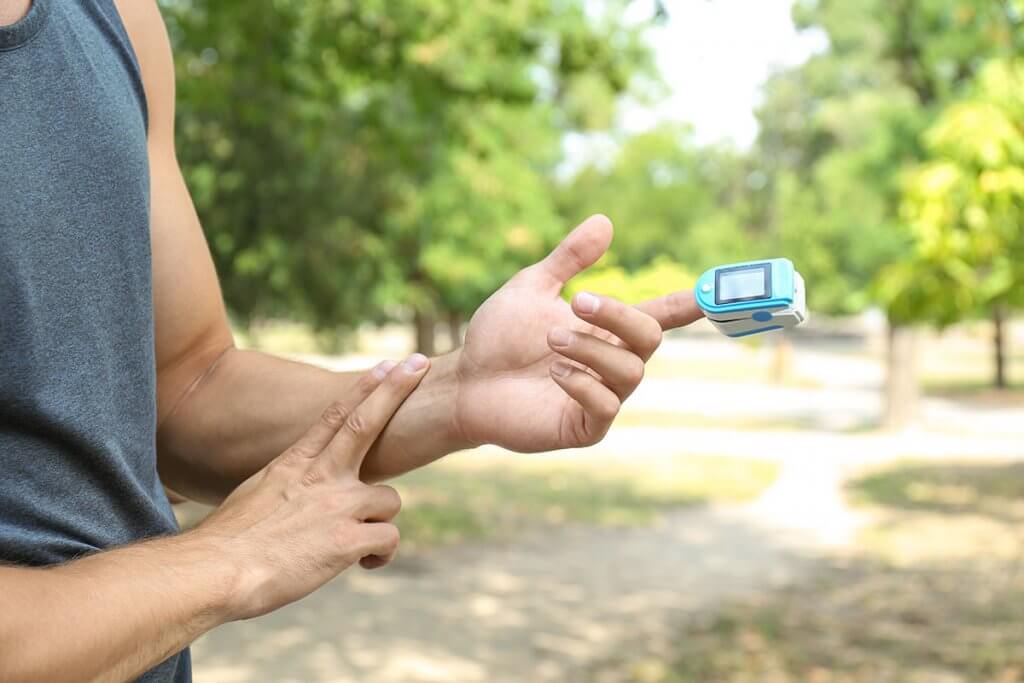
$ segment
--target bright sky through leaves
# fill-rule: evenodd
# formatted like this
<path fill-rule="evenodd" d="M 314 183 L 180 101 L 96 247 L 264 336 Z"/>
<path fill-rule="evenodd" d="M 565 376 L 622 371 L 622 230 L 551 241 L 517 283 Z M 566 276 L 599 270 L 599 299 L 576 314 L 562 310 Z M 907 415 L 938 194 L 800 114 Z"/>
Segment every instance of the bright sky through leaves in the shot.
<path fill-rule="evenodd" d="M 728 139 L 746 148 L 758 134 L 754 111 L 760 100 L 761 86 L 774 69 L 800 64 L 812 54 L 827 47 L 826 39 L 822 32 L 798 32 L 790 19 L 793 0 L 667 0 L 669 19 L 665 25 L 651 29 L 649 37 L 670 93 L 668 98 L 652 107 L 632 106 L 624 110 L 624 124 L 629 131 L 645 130 L 664 120 L 693 123 L 698 143 L 710 143 Z M 630 12 L 635 16 L 651 16 L 650 2 L 636 2 Z"/>

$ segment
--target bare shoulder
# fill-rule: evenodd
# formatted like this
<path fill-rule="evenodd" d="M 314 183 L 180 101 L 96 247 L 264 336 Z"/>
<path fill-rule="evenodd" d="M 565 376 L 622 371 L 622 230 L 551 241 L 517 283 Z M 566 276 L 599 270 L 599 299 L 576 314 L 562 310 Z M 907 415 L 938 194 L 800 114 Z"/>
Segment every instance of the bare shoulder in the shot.
<path fill-rule="evenodd" d="M 151 147 L 169 143 L 173 150 L 174 86 L 173 58 L 165 25 L 155 0 L 114 0 L 138 60 L 148 104 Z"/>
<path fill-rule="evenodd" d="M 0 4 L 0 26 L 5 26 L 15 23 L 26 15 L 31 5 L 31 0 L 9 0 Z"/>

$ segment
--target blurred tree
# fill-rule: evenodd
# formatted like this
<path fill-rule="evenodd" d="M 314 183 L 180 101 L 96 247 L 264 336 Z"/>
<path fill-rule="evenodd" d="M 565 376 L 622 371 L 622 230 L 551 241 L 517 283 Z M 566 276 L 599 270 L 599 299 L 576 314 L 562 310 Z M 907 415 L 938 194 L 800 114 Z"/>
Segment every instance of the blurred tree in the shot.
<path fill-rule="evenodd" d="M 915 239 L 914 258 L 887 269 L 883 291 L 893 315 L 905 320 L 923 320 L 945 325 L 986 310 L 992 315 L 995 327 L 994 348 L 995 386 L 1007 387 L 1003 324 L 1007 308 L 1024 306 L 1024 60 L 994 60 L 980 74 L 970 97 L 949 106 L 924 136 L 930 159 L 908 175 L 903 213 Z"/>
<path fill-rule="evenodd" d="M 232 314 L 241 322 L 268 317 L 288 317 L 326 328 L 394 317 L 411 306 L 415 312 L 421 350 L 431 351 L 436 317 L 470 312 L 503 277 L 542 253 L 559 232 L 549 184 L 564 131 L 608 126 L 616 100 L 637 74 L 649 72 L 651 60 L 639 40 L 640 27 L 621 21 L 625 0 L 548 2 L 536 0 L 455 4 L 439 0 L 276 0 L 254 11 L 251 3 L 229 0 L 161 0 L 175 49 L 179 86 L 179 154 L 208 235 Z"/>
<path fill-rule="evenodd" d="M 911 258 L 913 237 L 900 213 L 904 172 L 927 157 L 921 136 L 943 105 L 956 97 L 989 56 L 1011 53 L 1024 47 L 1024 4 L 1019 0 L 800 0 L 794 8 L 794 17 L 801 28 L 825 32 L 830 47 L 799 67 L 780 72 L 769 81 L 760 114 L 761 132 L 757 148 L 768 181 L 757 205 L 768 233 L 778 240 L 779 249 L 794 259 L 808 279 L 812 309 L 850 314 L 872 303 L 874 283 L 889 264 Z M 892 309 L 886 399 L 886 422 L 892 426 L 905 422 L 912 412 L 916 388 L 911 322 Z"/>
<path fill-rule="evenodd" d="M 747 224 L 744 185 L 747 179 L 747 158 L 728 148 L 700 148 L 693 142 L 691 129 L 685 126 L 666 125 L 627 139 L 607 165 L 590 165 L 582 169 L 565 188 L 561 201 L 563 216 L 582 215 L 600 210 L 613 217 L 617 226 L 614 246 L 615 268 L 625 278 L 646 268 L 654 261 L 678 264 L 682 272 L 701 272 L 715 264 L 760 256 L 752 240 L 753 227 Z M 668 292 L 684 285 L 668 283 Z M 609 293 L 624 297 L 612 288 Z"/>

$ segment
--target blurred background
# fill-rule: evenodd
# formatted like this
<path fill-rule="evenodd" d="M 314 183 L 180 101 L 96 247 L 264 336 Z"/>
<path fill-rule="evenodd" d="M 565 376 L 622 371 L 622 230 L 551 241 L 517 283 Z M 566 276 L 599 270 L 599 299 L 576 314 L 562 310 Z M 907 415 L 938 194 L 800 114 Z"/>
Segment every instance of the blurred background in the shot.
<path fill-rule="evenodd" d="M 198 682 L 295 681 L 876 682 L 1024 681 L 1024 261 L 1024 0 L 519 0 L 456 3 L 439 0 L 160 0 L 174 45 L 178 75 L 178 152 L 208 236 L 240 343 L 340 369 L 362 368 L 416 349 L 437 354 L 458 345 L 466 322 L 485 297 L 591 213 L 608 213 L 617 227 L 611 253 L 570 285 L 636 301 L 689 286 L 705 268 L 731 261 L 787 255 L 807 279 L 813 320 L 799 330 L 737 342 L 720 336 L 705 321 L 669 334 L 607 439 L 589 450 L 526 456 L 481 447 L 401 478 L 403 550 L 393 567 L 374 573 L 351 571 L 307 599 L 260 620 L 229 625 L 204 637 L 194 648 Z M 190 525 L 206 511 L 185 503 L 178 513 Z"/>

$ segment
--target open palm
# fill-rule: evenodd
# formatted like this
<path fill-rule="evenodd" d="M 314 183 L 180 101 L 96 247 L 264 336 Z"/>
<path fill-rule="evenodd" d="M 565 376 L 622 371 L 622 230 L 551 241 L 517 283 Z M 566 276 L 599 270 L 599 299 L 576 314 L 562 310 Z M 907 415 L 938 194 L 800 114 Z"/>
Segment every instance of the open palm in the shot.
<path fill-rule="evenodd" d="M 606 432 L 624 400 L 642 379 L 644 364 L 660 343 L 662 329 L 688 324 L 701 315 L 688 291 L 630 307 L 609 297 L 581 294 L 569 304 L 559 296 L 566 281 L 594 263 L 609 247 L 612 237 L 612 224 L 602 216 L 594 216 L 579 226 L 544 260 L 520 272 L 479 307 L 470 322 L 456 368 L 458 383 L 456 418 L 464 437 L 475 443 L 492 443 L 517 451 L 539 451 L 589 445 L 599 440 Z M 569 341 L 559 344 L 559 333 Z"/>

